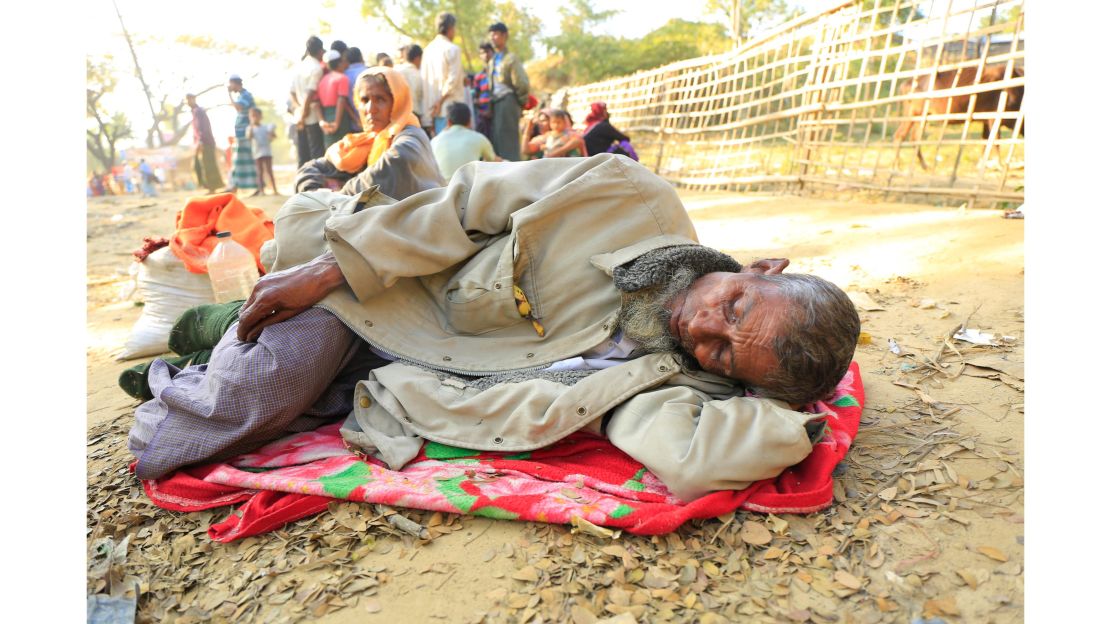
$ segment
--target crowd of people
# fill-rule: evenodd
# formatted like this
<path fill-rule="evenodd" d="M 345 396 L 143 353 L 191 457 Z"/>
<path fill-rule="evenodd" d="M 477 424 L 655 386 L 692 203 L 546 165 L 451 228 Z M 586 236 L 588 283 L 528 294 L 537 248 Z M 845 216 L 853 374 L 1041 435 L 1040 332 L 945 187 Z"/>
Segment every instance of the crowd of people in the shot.
<path fill-rule="evenodd" d="M 132 159 L 114 167 L 109 172 L 95 171 L 88 176 L 86 195 L 92 197 L 111 195 L 121 195 L 140 194 L 144 197 L 157 197 L 157 188 L 167 184 L 166 171 L 160 166 L 153 166 L 141 157 L 137 162 Z"/>
<path fill-rule="evenodd" d="M 501 21 L 487 27 L 488 39 L 477 51 L 483 65 L 477 75 L 465 72 L 461 47 L 455 42 L 458 25 L 455 15 L 444 12 L 436 17 L 436 36 L 424 46 L 412 42 L 401 47 L 395 59 L 385 52 L 376 54 L 373 65 L 368 67 L 361 49 L 336 39 L 327 46 L 320 37 L 309 36 L 300 62 L 294 69 L 287 105 L 289 138 L 296 150 L 298 171 L 293 185 L 297 192 L 319 188 L 352 190 L 377 185 L 393 197 L 444 184 L 462 164 L 474 161 L 511 161 L 591 155 L 608 151 L 636 157 L 628 137 L 611 126 L 604 102 L 594 103 L 583 127 L 577 129 L 565 110 L 541 107 L 531 88 L 522 60 L 509 48 L 510 31 Z M 271 142 L 277 137 L 274 123 L 263 123 L 262 114 L 239 74 L 228 78 L 228 97 L 237 114 L 225 157 L 228 184 L 223 184 L 210 120 L 192 93 L 186 97 L 193 116 L 194 168 L 199 186 L 213 193 L 255 189 L 254 195 L 262 194 L 267 183 L 276 195 Z"/>

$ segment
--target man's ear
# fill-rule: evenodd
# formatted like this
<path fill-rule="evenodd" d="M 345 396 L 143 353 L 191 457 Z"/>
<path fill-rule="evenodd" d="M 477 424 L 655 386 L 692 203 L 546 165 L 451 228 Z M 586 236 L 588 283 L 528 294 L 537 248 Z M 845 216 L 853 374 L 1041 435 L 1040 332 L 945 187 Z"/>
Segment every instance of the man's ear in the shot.
<path fill-rule="evenodd" d="M 746 266 L 744 271 L 759 274 L 780 274 L 790 263 L 789 259 L 781 258 L 773 258 L 771 259 L 761 259 L 753 261 L 747 268 Z"/>

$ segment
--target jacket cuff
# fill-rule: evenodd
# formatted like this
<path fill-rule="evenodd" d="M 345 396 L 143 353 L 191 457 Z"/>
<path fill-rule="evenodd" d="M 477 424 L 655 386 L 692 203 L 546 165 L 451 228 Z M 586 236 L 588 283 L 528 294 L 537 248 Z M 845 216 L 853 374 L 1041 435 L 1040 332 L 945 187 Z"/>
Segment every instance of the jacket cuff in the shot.
<path fill-rule="evenodd" d="M 325 235 L 327 239 L 329 248 L 332 252 L 347 283 L 358 300 L 362 302 L 384 291 L 385 287 L 382 279 L 364 257 L 333 228 L 325 225 Z"/>

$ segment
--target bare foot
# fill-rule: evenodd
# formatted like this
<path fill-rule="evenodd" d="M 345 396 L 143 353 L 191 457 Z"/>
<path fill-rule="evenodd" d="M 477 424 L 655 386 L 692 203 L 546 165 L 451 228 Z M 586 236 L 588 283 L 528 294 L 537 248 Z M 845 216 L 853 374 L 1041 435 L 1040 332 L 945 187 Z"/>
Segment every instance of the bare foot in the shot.
<path fill-rule="evenodd" d="M 257 190 L 253 193 L 248 196 L 250 197 L 254 197 L 258 196 L 263 195 L 263 191 L 260 189 L 258 190 Z"/>

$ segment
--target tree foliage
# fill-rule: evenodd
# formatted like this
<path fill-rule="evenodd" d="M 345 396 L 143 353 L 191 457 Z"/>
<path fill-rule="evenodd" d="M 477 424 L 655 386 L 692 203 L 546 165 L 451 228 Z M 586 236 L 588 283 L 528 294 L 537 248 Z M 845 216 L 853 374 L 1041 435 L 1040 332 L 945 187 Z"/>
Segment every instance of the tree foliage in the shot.
<path fill-rule="evenodd" d="M 732 14 L 735 2 L 731 0 L 705 0 L 705 13 L 721 18 L 727 26 L 728 35 L 733 39 L 747 40 L 753 30 L 762 30 L 776 26 L 802 14 L 802 8 L 789 6 L 786 0 L 740 0 L 739 5 L 740 16 L 739 25 L 739 32 L 733 32 L 732 27 L 733 23 Z"/>
<path fill-rule="evenodd" d="M 537 80 L 543 85 L 582 84 L 652 68 L 676 61 L 726 51 L 731 45 L 724 27 L 719 24 L 688 21 L 676 18 L 639 39 L 628 39 L 597 33 L 601 24 L 616 15 L 617 11 L 597 11 L 585 0 L 573 0 L 561 9 L 561 34 L 544 39 L 547 45 L 562 62 L 537 63 L 530 66 L 543 73 Z"/>
<path fill-rule="evenodd" d="M 981 18 L 977 27 L 981 29 L 998 24 L 1015 22 L 1023 11 L 1023 7 L 1019 4 L 1012 6 L 1004 12 L 1000 12 L 994 9 L 987 15 Z"/>
<path fill-rule="evenodd" d="M 396 32 L 423 47 L 436 36 L 435 19 L 440 12 L 451 12 L 456 18 L 457 42 L 461 48 L 465 66 L 472 71 L 479 69 L 481 64 L 477 54 L 478 46 L 488 39 L 487 30 L 488 26 L 499 21 L 507 25 L 510 32 L 510 48 L 525 62 L 534 57 L 533 43 L 539 35 L 541 26 L 540 21 L 526 9 L 518 6 L 511 0 L 362 0 L 362 16 L 369 18 L 380 19 Z"/>
<path fill-rule="evenodd" d="M 125 115 L 120 112 L 111 113 L 105 109 L 103 98 L 114 90 L 118 82 L 111 68 L 111 57 L 106 57 L 96 60 L 86 57 L 87 77 L 87 121 L 86 136 L 87 156 L 98 162 L 103 170 L 108 171 L 115 165 L 117 156 L 116 143 L 121 139 L 132 137 L 132 129 Z"/>

